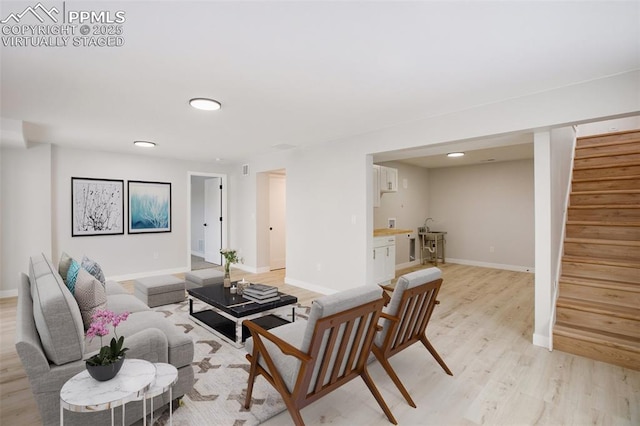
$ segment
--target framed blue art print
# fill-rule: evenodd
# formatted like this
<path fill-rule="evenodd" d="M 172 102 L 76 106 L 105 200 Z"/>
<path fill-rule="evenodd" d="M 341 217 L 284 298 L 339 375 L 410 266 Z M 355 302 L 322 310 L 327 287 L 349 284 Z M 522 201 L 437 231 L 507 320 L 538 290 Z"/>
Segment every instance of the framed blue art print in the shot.
<path fill-rule="evenodd" d="M 171 183 L 162 182 L 128 181 L 128 212 L 129 216 L 128 229 L 128 234 L 171 232 Z"/>

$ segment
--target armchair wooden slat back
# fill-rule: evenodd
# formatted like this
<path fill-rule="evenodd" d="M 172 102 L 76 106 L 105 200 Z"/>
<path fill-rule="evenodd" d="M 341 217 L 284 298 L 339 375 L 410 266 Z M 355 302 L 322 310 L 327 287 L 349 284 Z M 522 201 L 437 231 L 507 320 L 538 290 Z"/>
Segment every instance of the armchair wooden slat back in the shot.
<path fill-rule="evenodd" d="M 340 306 L 339 295 L 332 295 L 331 303 L 316 310 L 319 318 L 313 316 L 314 306 L 308 323 L 302 332 L 311 336 L 308 348 L 305 350 L 306 343 L 295 345 L 287 341 L 287 324 L 270 332 L 249 321 L 244 322 L 251 332 L 252 340 L 247 358 L 251 364 L 245 407 L 250 407 L 253 384 L 257 375 L 263 375 L 280 393 L 296 425 L 304 425 L 300 409 L 321 398 L 356 377 L 361 377 L 386 415 L 390 422 L 398 424 L 367 372 L 367 360 L 370 355 L 377 329 L 377 325 L 384 305 L 381 290 L 378 297 L 373 300 L 324 316 L 325 312 L 332 312 L 331 307 Z M 279 368 L 286 364 L 282 357 L 295 357 L 296 363 Z M 369 298 L 373 294 L 369 288 Z M 298 343 L 302 340 L 298 335 Z"/>
<path fill-rule="evenodd" d="M 306 373 L 305 381 L 313 391 L 303 397 L 311 402 L 329 393 L 338 385 L 348 381 L 361 374 L 371 349 L 378 319 L 382 309 L 381 301 L 358 307 L 318 320 L 309 354 L 315 361 L 311 363 Z"/>
<path fill-rule="evenodd" d="M 431 317 L 435 304 L 436 298 L 443 279 L 439 279 L 425 284 L 421 286 L 405 290 L 400 303 L 400 310 L 396 316 L 401 320 L 395 329 L 395 333 L 389 333 L 389 337 L 391 341 L 388 349 L 389 357 L 403 350 L 414 343 L 418 342 L 425 333 L 426 327 Z"/>
<path fill-rule="evenodd" d="M 426 337 L 426 328 L 431 318 L 434 308 L 438 304 L 437 297 L 443 281 L 440 277 L 441 273 L 437 267 L 424 270 L 417 271 L 399 278 L 396 288 L 393 293 L 387 309 L 380 315 L 383 319 L 382 332 L 378 337 L 373 347 L 373 353 L 407 401 L 411 406 L 416 407 L 415 403 L 389 363 L 389 358 L 417 342 L 421 342 L 445 371 L 449 375 L 454 375 Z"/>

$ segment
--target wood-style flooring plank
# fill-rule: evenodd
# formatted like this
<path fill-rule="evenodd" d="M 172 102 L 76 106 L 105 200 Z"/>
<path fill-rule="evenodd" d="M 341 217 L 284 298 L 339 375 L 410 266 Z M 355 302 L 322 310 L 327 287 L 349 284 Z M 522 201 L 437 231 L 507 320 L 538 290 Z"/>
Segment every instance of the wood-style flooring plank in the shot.
<path fill-rule="evenodd" d="M 532 345 L 534 310 L 534 293 L 533 274 L 452 264 L 438 265 L 443 271 L 444 282 L 438 298 L 442 304 L 437 305 L 427 331 L 429 339 L 454 373 L 453 377 L 447 375 L 423 347 L 414 345 L 390 359 L 392 365 L 419 407 L 410 408 L 377 362 L 370 365 L 369 370 L 373 379 L 401 425 L 456 425 L 595 424 L 640 425 L 640 372 L 557 351 L 552 352 Z M 14 299 L 0 299 L 0 425 L 37 425 L 41 421 L 25 375 L 14 347 L 16 303 Z M 302 410 L 306 425 L 343 424 L 389 425 L 388 421 L 361 380 L 355 380 Z M 284 284 L 285 270 L 255 275 L 232 269 L 232 278 L 277 285 L 283 292 L 295 295 L 303 305 L 309 305 L 319 294 Z M 286 411 L 265 422 L 265 426 L 276 426 L 293 424 Z M 133 281 L 122 283 L 128 291 L 133 292 Z M 411 271 L 418 267 L 400 271 L 398 275 Z"/>

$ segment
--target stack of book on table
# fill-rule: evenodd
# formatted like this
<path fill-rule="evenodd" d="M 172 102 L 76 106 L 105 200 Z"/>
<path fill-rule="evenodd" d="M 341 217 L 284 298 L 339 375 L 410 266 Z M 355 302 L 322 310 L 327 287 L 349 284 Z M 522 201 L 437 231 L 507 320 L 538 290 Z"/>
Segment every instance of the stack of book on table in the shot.
<path fill-rule="evenodd" d="M 246 299 L 258 303 L 266 303 L 276 301 L 280 299 L 278 292 L 277 287 L 260 284 L 253 284 L 244 289 L 242 296 Z"/>

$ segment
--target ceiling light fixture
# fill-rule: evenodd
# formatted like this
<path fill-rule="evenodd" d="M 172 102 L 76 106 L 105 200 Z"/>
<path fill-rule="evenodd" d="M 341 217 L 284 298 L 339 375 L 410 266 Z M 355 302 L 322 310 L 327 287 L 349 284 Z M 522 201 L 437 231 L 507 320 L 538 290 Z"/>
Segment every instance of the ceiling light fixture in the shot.
<path fill-rule="evenodd" d="M 209 111 L 213 111 L 221 109 L 221 103 L 215 100 L 207 98 L 194 98 L 189 101 L 189 103 L 191 106 L 197 109 Z"/>
<path fill-rule="evenodd" d="M 452 152 L 447 154 L 447 157 L 455 158 L 456 157 L 461 157 L 465 155 L 465 153 L 463 152 Z"/>
<path fill-rule="evenodd" d="M 134 141 L 133 144 L 138 147 L 147 148 L 154 148 L 157 144 L 154 142 L 148 141 L 144 141 L 140 140 L 138 141 Z"/>

